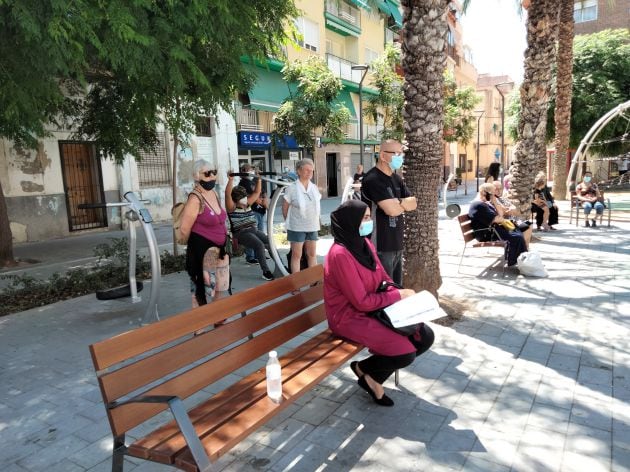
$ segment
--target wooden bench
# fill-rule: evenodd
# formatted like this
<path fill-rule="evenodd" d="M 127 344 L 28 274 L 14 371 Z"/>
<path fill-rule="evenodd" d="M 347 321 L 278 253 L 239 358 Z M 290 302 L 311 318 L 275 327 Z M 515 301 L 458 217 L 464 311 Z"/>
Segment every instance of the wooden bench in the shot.
<path fill-rule="evenodd" d="M 112 471 L 122 471 L 124 455 L 172 465 L 186 471 L 211 471 L 211 464 L 255 430 L 268 421 L 362 350 L 363 346 L 334 337 L 322 322 L 326 320 L 323 302 L 323 267 L 319 265 L 303 271 L 259 286 L 209 304 L 91 345 L 90 350 L 114 440 Z M 267 397 L 264 365 L 270 350 L 279 350 L 283 381 L 283 401 L 277 405 Z M 243 377 L 215 394 L 207 393 L 204 388 L 232 374 Z M 155 423 L 163 418 L 156 429 L 139 437 L 135 430 L 130 433 L 136 440 L 127 445 L 125 434 L 150 420 Z M 258 360 L 257 368 L 252 374 L 242 374 L 244 366 Z M 299 336 L 297 346 L 290 349 L 283 345 Z M 183 400 L 193 395 L 195 400 L 185 408 Z M 228 322 L 214 329 L 210 327 L 228 317 Z M 154 418 L 168 408 L 173 416 L 166 414 Z"/>
<path fill-rule="evenodd" d="M 458 268 L 458 273 L 466 251 L 469 246 L 468 243 L 473 242 L 470 246 L 474 248 L 502 247 L 504 250 L 508 242 L 499 238 L 501 237 L 495 232 L 497 240 L 480 242 L 476 240 L 474 235 L 475 231 L 472 227 L 471 220 L 467 214 L 457 216 L 464 242 L 464 247 L 462 251 Z"/>

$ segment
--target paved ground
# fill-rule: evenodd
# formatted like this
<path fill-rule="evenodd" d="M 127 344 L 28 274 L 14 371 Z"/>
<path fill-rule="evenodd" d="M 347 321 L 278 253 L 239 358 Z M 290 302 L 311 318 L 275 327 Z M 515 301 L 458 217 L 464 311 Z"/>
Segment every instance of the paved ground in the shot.
<path fill-rule="evenodd" d="M 492 267 L 497 253 L 472 248 L 458 268 L 463 243 L 456 223 L 442 215 L 439 222 L 441 247 L 442 295 L 469 303 L 464 319 L 450 328 L 434 325 L 437 339 L 431 351 L 401 373 L 401 386 L 385 385 L 397 405 L 390 409 L 378 408 L 356 384 L 352 373 L 346 365 L 286 412 L 254 434 L 216 464 L 223 471 L 313 471 L 317 470 L 416 471 L 429 470 L 504 471 L 630 471 L 630 224 L 616 222 L 612 228 L 589 229 L 560 224 L 558 232 L 544 233 L 532 249 L 540 253 L 549 271 L 549 279 L 533 279 Z M 0 318 L 0 462 L 2 471 L 110 471 L 111 436 L 87 349 L 88 344 L 135 327 L 145 308 L 143 303 L 133 305 L 124 300 L 98 301 L 92 295 Z M 163 278 L 159 308 L 163 317 L 190 307 L 185 274 L 173 274 Z M 54 264 L 66 259 L 90 257 L 79 249 L 94 243 L 92 235 L 40 246 L 42 257 Z M 246 266 L 241 259 L 233 264 L 236 291 L 260 283 L 258 268 Z M 138 472 L 174 469 L 129 459 L 124 469 Z M 449 202 L 467 203 L 472 196 L 448 194 Z M 15 248 L 32 254 L 36 245 Z M 320 242 L 321 253 L 331 240 Z M 46 272 L 44 260 L 38 270 Z"/>

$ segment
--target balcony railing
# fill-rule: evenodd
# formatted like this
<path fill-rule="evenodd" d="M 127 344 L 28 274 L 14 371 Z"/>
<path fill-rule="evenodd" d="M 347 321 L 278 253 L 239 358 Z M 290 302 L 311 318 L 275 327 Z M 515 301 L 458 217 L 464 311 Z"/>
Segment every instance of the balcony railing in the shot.
<path fill-rule="evenodd" d="M 352 25 L 360 28 L 361 24 L 361 18 L 359 10 L 342 1 L 330 0 L 326 2 L 326 12 Z"/>
<path fill-rule="evenodd" d="M 382 125 L 364 124 L 363 129 L 364 127 L 363 136 L 364 140 L 380 140 L 381 134 L 383 127 Z M 349 123 L 346 128 L 346 138 L 351 139 L 360 140 L 359 127 L 358 123 Z"/>
<path fill-rule="evenodd" d="M 236 122 L 237 130 L 258 131 L 262 131 L 262 127 L 259 123 L 258 116 L 258 112 L 255 110 L 238 107 L 237 106 L 236 110 Z"/>
<path fill-rule="evenodd" d="M 360 82 L 363 71 L 359 70 L 354 71 L 350 68 L 357 63 L 355 63 L 350 61 L 328 53 L 326 56 L 329 69 L 338 77 L 344 79 L 349 80 L 356 83 Z"/>

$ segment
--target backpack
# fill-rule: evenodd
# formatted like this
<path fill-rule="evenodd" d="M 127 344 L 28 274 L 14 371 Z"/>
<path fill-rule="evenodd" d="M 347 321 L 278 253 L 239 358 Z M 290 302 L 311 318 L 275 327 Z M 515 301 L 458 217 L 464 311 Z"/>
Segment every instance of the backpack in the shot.
<path fill-rule="evenodd" d="M 172 207 L 171 212 L 173 223 L 173 227 L 175 235 L 175 241 L 179 244 L 183 245 L 187 244 L 188 238 L 184 236 L 181 232 L 181 221 L 185 204 L 184 202 L 179 202 Z M 203 212 L 203 206 L 202 195 L 198 191 L 194 190 L 188 195 L 188 199 L 191 195 L 195 195 L 199 200 L 200 206 L 199 213 Z"/>

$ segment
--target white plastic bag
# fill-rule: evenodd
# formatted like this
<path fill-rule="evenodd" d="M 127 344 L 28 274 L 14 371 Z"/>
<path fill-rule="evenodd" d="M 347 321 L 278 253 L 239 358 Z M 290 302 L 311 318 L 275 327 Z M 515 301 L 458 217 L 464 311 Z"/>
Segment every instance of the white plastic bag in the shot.
<path fill-rule="evenodd" d="M 517 261 L 517 266 L 521 274 L 526 276 L 541 277 L 547 277 L 548 273 L 543 264 L 541 257 L 537 253 L 533 252 L 524 252 L 518 256 Z"/>

